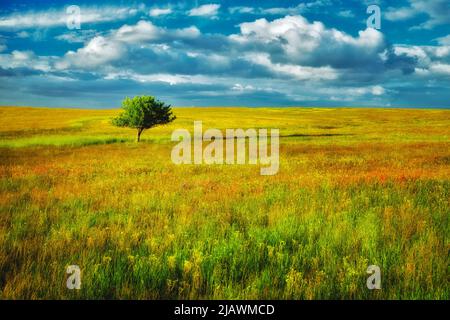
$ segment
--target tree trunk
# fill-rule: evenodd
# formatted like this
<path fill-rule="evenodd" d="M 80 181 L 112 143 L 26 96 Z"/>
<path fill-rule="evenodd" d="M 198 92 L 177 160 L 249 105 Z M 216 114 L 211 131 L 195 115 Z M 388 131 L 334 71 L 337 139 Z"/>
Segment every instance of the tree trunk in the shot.
<path fill-rule="evenodd" d="M 138 129 L 137 138 L 137 142 L 140 142 L 140 137 L 143 130 L 144 129 Z"/>

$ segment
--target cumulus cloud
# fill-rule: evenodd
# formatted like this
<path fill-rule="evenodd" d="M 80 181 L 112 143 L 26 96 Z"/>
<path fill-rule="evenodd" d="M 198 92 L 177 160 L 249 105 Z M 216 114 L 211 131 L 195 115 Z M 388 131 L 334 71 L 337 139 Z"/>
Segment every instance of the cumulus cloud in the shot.
<path fill-rule="evenodd" d="M 21 69 L 22 71 L 26 69 L 39 71 L 46 72 L 51 71 L 53 62 L 56 58 L 55 57 L 37 56 L 33 51 L 29 50 L 23 50 L 25 51 L 18 50 L 14 50 L 8 54 L 0 54 L 0 67 L 11 70 L 16 69 Z"/>
<path fill-rule="evenodd" d="M 110 36 L 109 39 L 110 41 L 119 40 L 126 42 L 131 42 L 135 43 L 138 42 L 142 42 L 154 40 L 160 38 L 164 32 L 162 28 L 155 26 L 153 23 L 142 20 L 135 25 L 125 25 L 121 27 Z"/>
<path fill-rule="evenodd" d="M 353 37 L 341 31 L 334 29 L 328 29 L 320 22 L 311 23 L 302 16 L 288 16 L 268 22 L 265 18 L 250 22 L 240 24 L 240 34 L 229 36 L 232 40 L 249 49 L 260 50 L 269 50 L 273 61 L 317 67 L 324 66 L 330 66 L 336 68 L 342 68 L 363 66 L 380 60 L 379 56 L 386 48 L 383 36 L 379 31 L 371 28 L 359 32 L 358 37 Z"/>
<path fill-rule="evenodd" d="M 416 61 L 415 67 L 420 70 L 421 74 L 428 72 L 435 73 L 446 73 L 447 67 L 450 63 L 450 46 L 414 46 L 398 45 L 393 48 L 398 55 L 402 54 L 412 58 Z"/>
<path fill-rule="evenodd" d="M 218 13 L 219 8 L 220 10 L 221 5 L 219 4 L 206 4 L 189 10 L 188 14 L 191 16 L 216 16 Z"/>
<path fill-rule="evenodd" d="M 67 52 L 63 60 L 57 63 L 56 66 L 59 69 L 66 69 L 72 66 L 84 68 L 90 68 L 106 64 L 106 63 L 120 59 L 124 54 L 126 50 L 119 42 L 112 41 L 102 36 L 97 36 L 88 42 L 86 46 L 77 50 L 76 52 L 72 51 Z"/>
<path fill-rule="evenodd" d="M 127 54 L 132 45 L 150 43 L 163 39 L 167 41 L 171 39 L 191 39 L 200 36 L 200 31 L 195 27 L 191 27 L 180 29 L 168 29 L 156 26 L 148 21 L 141 20 L 135 25 L 124 25 L 107 36 L 97 36 L 92 39 L 83 47 L 75 51 L 69 51 L 56 66 L 59 69 L 67 69 L 72 66 L 84 68 L 90 68 L 100 66 L 105 66 L 105 64 L 119 60 Z"/>

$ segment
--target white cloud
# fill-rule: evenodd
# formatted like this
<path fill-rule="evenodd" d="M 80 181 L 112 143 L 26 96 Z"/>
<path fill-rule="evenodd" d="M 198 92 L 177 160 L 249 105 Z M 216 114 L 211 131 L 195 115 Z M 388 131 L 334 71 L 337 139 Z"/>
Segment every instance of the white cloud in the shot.
<path fill-rule="evenodd" d="M 450 33 L 449 35 L 442 37 L 438 38 L 437 40 L 439 44 L 447 46 L 450 46 Z"/>
<path fill-rule="evenodd" d="M 211 84 L 211 78 L 201 75 L 191 75 L 169 74 L 163 73 L 151 74 L 145 75 L 132 72 L 121 72 L 117 73 L 111 72 L 104 77 L 108 80 L 121 79 L 130 79 L 139 82 L 143 83 L 154 82 L 161 82 L 166 83 L 171 85 L 186 84 Z"/>
<path fill-rule="evenodd" d="M 287 64 L 273 63 L 270 59 L 268 54 L 260 53 L 252 53 L 247 55 L 247 60 L 250 62 L 261 65 L 267 68 L 271 71 L 278 74 L 287 75 L 292 77 L 298 80 L 332 80 L 338 78 L 337 72 L 333 69 L 329 67 L 317 67 L 319 68 L 297 65 Z"/>
<path fill-rule="evenodd" d="M 69 32 L 61 34 L 54 38 L 61 41 L 65 41 L 69 43 L 82 43 L 86 42 L 91 39 L 97 35 L 97 33 L 95 30 L 91 30 L 87 29 L 88 30 L 78 30 L 75 32 Z"/>
<path fill-rule="evenodd" d="M 14 50 L 9 54 L 0 54 L 0 66 L 6 68 L 26 68 L 46 72 L 50 71 L 51 67 L 52 61 L 55 57 L 36 56 L 34 52 L 30 50 L 21 51 L 19 50 Z"/>
<path fill-rule="evenodd" d="M 398 45 L 394 47 L 395 54 L 399 55 L 403 54 L 409 57 L 416 59 L 415 73 L 421 76 L 432 76 L 436 74 L 441 75 L 450 75 L 450 46 L 414 46 Z"/>
<path fill-rule="evenodd" d="M 149 15 L 153 17 L 156 17 L 170 14 L 172 13 L 172 9 L 170 8 L 154 8 L 150 10 Z"/>
<path fill-rule="evenodd" d="M 307 12 L 313 11 L 322 7 L 332 5 L 331 1 L 327 0 L 317 0 L 312 2 L 299 3 L 298 5 L 291 7 L 273 7 L 269 8 L 265 7 L 254 7 L 238 6 L 229 8 L 229 12 L 232 14 L 238 13 L 243 14 L 272 15 L 279 15 L 283 16 L 288 15 L 298 15 Z"/>
<path fill-rule="evenodd" d="M 450 2 L 447 0 L 409 0 L 409 6 L 401 7 L 397 8 L 389 7 L 385 15 L 385 18 L 392 21 L 405 20 L 424 14 L 428 16 L 428 20 L 416 26 L 414 26 L 410 29 L 431 29 L 439 25 L 450 24 Z"/>
<path fill-rule="evenodd" d="M 435 51 L 434 53 L 437 58 L 443 58 L 450 57 L 450 45 L 445 45 L 447 46 L 436 47 Z"/>
<path fill-rule="evenodd" d="M 142 46 L 147 43 L 151 43 L 162 39 L 169 41 L 172 39 L 192 39 L 200 36 L 200 31 L 195 27 L 190 27 L 182 29 L 169 29 L 158 27 L 148 21 L 141 20 L 136 25 L 124 25 L 118 29 L 112 32 L 107 36 L 97 36 L 90 40 L 84 47 L 74 51 L 69 51 L 56 66 L 59 69 L 67 69 L 73 66 L 84 68 L 90 68 L 102 66 L 125 57 L 130 47 L 134 45 L 138 45 Z"/>
<path fill-rule="evenodd" d="M 429 16 L 428 20 L 417 27 L 417 29 L 431 29 L 439 25 L 450 24 L 450 1 L 446 0 L 409 0 L 413 8 L 419 13 L 425 13 Z"/>
<path fill-rule="evenodd" d="M 432 72 L 445 75 L 450 75 L 450 64 L 438 63 L 433 63 L 432 65 L 431 63 L 430 69 Z"/>
<path fill-rule="evenodd" d="M 168 29 L 156 26 L 149 21 L 141 20 L 135 25 L 125 25 L 120 28 L 112 34 L 111 39 L 114 40 L 118 40 L 129 43 L 140 43 L 153 40 L 162 39 L 170 41 L 173 38 L 190 39 L 198 37 L 200 35 L 200 31 L 194 26 L 189 27 L 181 29 Z"/>
<path fill-rule="evenodd" d="M 379 60 L 378 55 L 386 49 L 383 36 L 379 31 L 370 28 L 360 32 L 357 38 L 335 29 L 328 29 L 320 22 L 309 23 L 303 16 L 286 16 L 286 17 L 274 20 L 270 22 L 263 18 L 252 22 L 240 24 L 240 34 L 231 35 L 230 39 L 246 47 L 256 47 L 274 52 L 271 57 L 281 60 L 285 60 L 293 64 L 316 66 L 335 66 L 340 68 L 372 63 Z"/>
<path fill-rule="evenodd" d="M 338 16 L 346 18 L 351 18 L 355 17 L 354 13 L 350 10 L 343 10 L 338 12 Z"/>
<path fill-rule="evenodd" d="M 383 87 L 379 85 L 374 86 L 356 87 L 351 87 L 347 88 L 339 87 L 336 89 L 324 89 L 324 93 L 332 94 L 335 100 L 347 101 L 351 101 L 359 97 L 364 96 L 380 96 L 385 95 L 386 91 Z"/>
<path fill-rule="evenodd" d="M 358 86 L 346 87 L 342 86 L 330 87 L 324 87 L 318 86 L 311 89 L 314 93 L 314 95 L 319 95 L 325 98 L 326 96 L 329 100 L 334 101 L 347 102 L 361 100 L 361 97 L 365 97 L 365 100 L 375 99 L 380 100 L 387 92 L 393 90 L 388 90 L 383 87 L 379 85 L 374 85 L 372 86 Z"/>
<path fill-rule="evenodd" d="M 385 90 L 382 86 L 376 85 L 371 88 L 371 92 L 372 94 L 377 96 L 385 94 Z"/>
<path fill-rule="evenodd" d="M 229 8 L 229 12 L 232 14 L 238 13 L 243 14 L 248 14 L 253 13 L 255 12 L 255 8 L 251 7 L 241 6 L 237 6 L 235 7 L 231 7 Z"/>
<path fill-rule="evenodd" d="M 119 59 L 123 56 L 126 50 L 122 44 L 116 41 L 112 41 L 102 36 L 97 36 L 88 42 L 86 46 L 77 50 L 76 52 L 72 51 L 67 52 L 63 60 L 57 63 L 56 66 L 59 69 L 65 69 L 72 65 L 83 68 L 90 68 L 105 64 Z"/>
<path fill-rule="evenodd" d="M 385 14 L 385 18 L 390 21 L 396 21 L 409 19 L 413 17 L 417 14 L 416 10 L 410 7 L 403 7 L 399 8 L 389 7 L 387 10 Z"/>
<path fill-rule="evenodd" d="M 450 46 L 417 46 L 401 45 L 397 45 L 393 48 L 396 54 L 404 54 L 410 57 L 416 58 L 420 64 L 425 65 L 429 64 L 433 61 L 441 59 L 450 57 Z"/>
<path fill-rule="evenodd" d="M 218 13 L 218 11 L 221 6 L 220 4 L 207 4 L 194 8 L 189 11 L 189 15 L 192 16 L 216 16 Z"/>
<path fill-rule="evenodd" d="M 6 50 L 7 48 L 7 46 L 3 44 L 0 44 L 0 52 L 2 52 Z"/>
<path fill-rule="evenodd" d="M 307 6 L 303 3 L 300 4 L 294 7 L 277 7 L 262 9 L 259 10 L 261 14 L 278 15 L 296 15 L 302 13 L 306 7 Z"/>
<path fill-rule="evenodd" d="M 398 55 L 404 54 L 410 57 L 418 58 L 419 59 L 424 60 L 428 58 L 428 56 L 423 48 L 419 46 L 410 46 L 398 45 L 394 47 L 394 52 Z"/>
<path fill-rule="evenodd" d="M 17 38 L 26 39 L 24 38 L 29 38 L 30 36 L 30 34 L 26 31 L 21 31 L 16 34 Z"/>
<path fill-rule="evenodd" d="M 231 90 L 241 92 L 248 91 L 252 91 L 256 89 L 251 85 L 243 85 L 239 83 L 237 83 L 232 86 Z"/>
<path fill-rule="evenodd" d="M 11 53 L 13 60 L 18 62 L 32 60 L 30 59 L 34 58 L 34 54 L 33 52 L 29 50 L 25 51 L 21 51 L 15 50 Z"/>
<path fill-rule="evenodd" d="M 26 13 L 16 14 L 16 13 L 6 16 L 0 18 L 0 29 L 18 29 L 41 28 L 47 28 L 66 25 L 68 16 L 64 8 L 59 10 L 31 11 Z M 81 23 L 97 23 L 122 20 L 135 15 L 140 11 L 135 8 L 131 8 L 108 6 L 104 7 L 81 7 L 81 16 L 80 14 Z"/>
<path fill-rule="evenodd" d="M 263 14 L 278 15 L 298 15 L 308 11 L 313 11 L 316 9 L 326 6 L 331 6 L 332 2 L 329 0 L 316 0 L 316 1 L 300 3 L 293 7 L 283 7 L 263 8 L 259 8 L 259 12 Z"/>
<path fill-rule="evenodd" d="M 124 25 L 114 32 L 112 38 L 115 40 L 119 40 L 127 42 L 140 42 L 145 41 L 154 40 L 160 37 L 164 31 L 160 28 L 147 21 L 141 20 L 135 25 Z"/>

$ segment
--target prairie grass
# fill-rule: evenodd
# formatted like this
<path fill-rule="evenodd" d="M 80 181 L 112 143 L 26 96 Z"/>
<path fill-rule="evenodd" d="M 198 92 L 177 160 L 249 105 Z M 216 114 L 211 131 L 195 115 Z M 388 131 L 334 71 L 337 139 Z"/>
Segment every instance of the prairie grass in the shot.
<path fill-rule="evenodd" d="M 449 299 L 450 143 L 450 110 L 267 108 L 175 108 L 177 119 L 173 124 L 145 131 L 140 144 L 134 142 L 135 130 L 112 127 L 109 120 L 117 111 L 22 108 L 0 107 L 0 299 L 177 299 Z M 170 159 L 171 148 L 170 133 L 176 128 L 193 129 L 193 120 L 203 120 L 203 128 L 280 128 L 280 170 L 276 176 L 261 176 L 256 165 L 173 165 Z M 383 289 L 371 291 L 366 288 L 366 269 L 371 263 L 381 267 Z M 82 271 L 82 290 L 67 290 L 65 267 L 78 264 Z"/>

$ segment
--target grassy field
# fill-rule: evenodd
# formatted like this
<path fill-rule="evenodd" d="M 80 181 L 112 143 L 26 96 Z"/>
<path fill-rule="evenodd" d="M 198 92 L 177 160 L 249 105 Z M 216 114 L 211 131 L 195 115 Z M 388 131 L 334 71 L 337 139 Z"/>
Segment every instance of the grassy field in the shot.
<path fill-rule="evenodd" d="M 0 299 L 93 298 L 149 299 L 167 298 L 294 299 L 449 299 L 450 133 L 450 110 L 338 109 L 289 108 L 285 109 L 216 108 L 176 108 L 174 112 L 178 119 L 170 125 L 145 131 L 139 144 L 135 143 L 135 130 L 112 127 L 110 119 L 117 111 L 22 108 L 0 107 Z M 280 170 L 276 176 L 261 176 L 257 165 L 173 165 L 169 157 L 175 143 L 170 141 L 171 132 L 178 127 L 192 130 L 194 120 L 203 120 L 203 128 L 280 128 Z M 67 265 L 79 265 L 82 272 L 82 290 L 67 290 Z M 381 267 L 382 290 L 368 290 L 366 268 L 373 264 Z"/>

